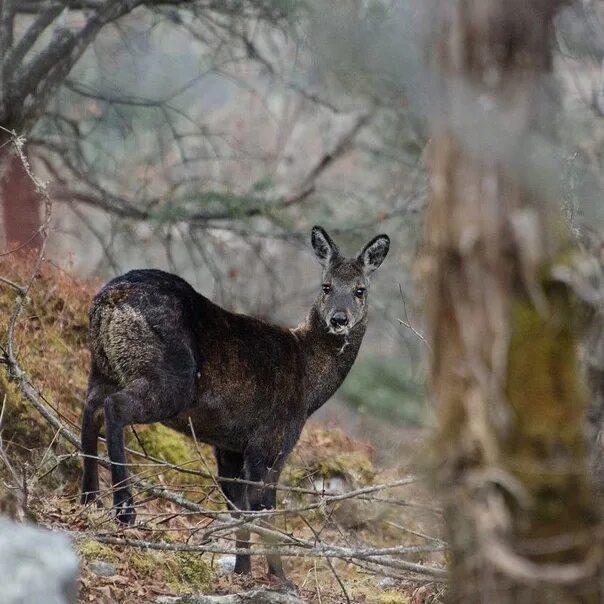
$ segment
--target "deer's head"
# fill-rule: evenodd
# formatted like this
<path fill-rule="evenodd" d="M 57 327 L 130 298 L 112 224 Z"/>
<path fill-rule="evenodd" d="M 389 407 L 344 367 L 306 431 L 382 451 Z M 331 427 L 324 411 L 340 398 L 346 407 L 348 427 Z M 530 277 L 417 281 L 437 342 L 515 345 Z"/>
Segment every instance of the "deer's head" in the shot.
<path fill-rule="evenodd" d="M 323 268 L 322 291 L 316 302 L 317 309 L 331 334 L 346 335 L 357 324 L 363 321 L 366 316 L 371 274 L 383 263 L 390 246 L 390 239 L 386 234 L 378 235 L 369 242 L 356 257 L 350 258 L 342 256 L 332 239 L 322 227 L 316 226 L 312 228 L 311 239 L 312 247 Z"/>

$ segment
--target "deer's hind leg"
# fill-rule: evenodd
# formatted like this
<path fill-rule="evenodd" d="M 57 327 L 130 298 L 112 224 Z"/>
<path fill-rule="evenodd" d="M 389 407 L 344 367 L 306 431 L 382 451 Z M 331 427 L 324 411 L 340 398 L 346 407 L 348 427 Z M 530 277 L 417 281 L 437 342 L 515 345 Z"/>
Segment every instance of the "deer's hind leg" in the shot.
<path fill-rule="evenodd" d="M 221 480 L 221 478 L 244 478 L 243 474 L 244 458 L 242 454 L 225 450 L 217 449 L 215 451 L 218 469 L 218 481 L 222 491 L 226 498 L 228 507 L 233 512 L 233 516 L 238 517 L 237 510 L 243 510 L 247 509 L 246 492 L 247 488 L 245 484 Z M 249 555 L 241 554 L 236 555 L 235 573 L 242 574 L 251 572 L 251 563 Z M 249 548 L 250 544 L 250 530 L 243 528 L 236 531 L 236 545 L 237 549 Z"/>
<path fill-rule="evenodd" d="M 89 387 L 83 412 L 81 430 L 81 442 L 83 454 L 83 472 L 81 494 L 81 504 L 87 504 L 97 499 L 99 492 L 98 461 L 98 439 L 101 426 L 103 422 L 103 406 L 105 398 L 111 393 L 116 391 L 118 387 L 98 379 L 93 369 L 89 381 Z"/>
<path fill-rule="evenodd" d="M 117 519 L 125 523 L 133 523 L 136 515 L 129 483 L 123 433 L 125 427 L 132 424 L 143 424 L 159 422 L 172 416 L 192 401 L 194 378 L 175 380 L 173 375 L 169 381 L 161 375 L 148 375 L 131 381 L 125 388 L 107 397 L 104 402 L 107 449 L 111 464 L 111 471 L 113 490 L 113 506 Z"/>

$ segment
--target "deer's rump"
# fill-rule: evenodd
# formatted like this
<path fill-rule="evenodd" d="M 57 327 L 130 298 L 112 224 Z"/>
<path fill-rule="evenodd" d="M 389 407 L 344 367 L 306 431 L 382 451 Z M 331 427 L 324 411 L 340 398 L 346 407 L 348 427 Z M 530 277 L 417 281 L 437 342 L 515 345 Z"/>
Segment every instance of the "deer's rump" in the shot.
<path fill-rule="evenodd" d="M 175 379 L 192 381 L 198 362 L 194 338 L 191 332 L 191 306 L 193 289 L 180 278 L 160 271 L 132 271 L 107 283 L 93 299 L 89 315 L 90 321 L 89 342 L 94 366 L 107 379 L 122 387 L 134 380 L 142 378 L 164 381 Z"/>

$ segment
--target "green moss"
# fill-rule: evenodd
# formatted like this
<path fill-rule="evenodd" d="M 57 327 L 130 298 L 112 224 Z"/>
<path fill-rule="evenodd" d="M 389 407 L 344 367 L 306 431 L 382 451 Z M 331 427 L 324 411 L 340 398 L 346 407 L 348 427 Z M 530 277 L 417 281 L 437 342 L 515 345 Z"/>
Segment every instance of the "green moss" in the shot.
<path fill-rule="evenodd" d="M 170 589 L 178 593 L 205 592 L 209 591 L 211 583 L 211 574 L 209 566 L 202 558 L 200 554 L 189 552 L 177 552 L 172 555 L 170 560 L 167 560 L 164 569 L 166 583 Z"/>
<path fill-rule="evenodd" d="M 170 590 L 178 593 L 205 592 L 209 591 L 211 580 L 211 573 L 208 565 L 202 558 L 200 554 L 189 552 L 177 552 L 146 550 L 132 550 L 128 558 L 128 565 L 142 575 L 154 575 L 159 571 L 163 573 L 163 578 Z"/>
<path fill-rule="evenodd" d="M 517 426 L 511 446 L 517 453 L 532 458 L 546 458 L 552 453 L 551 446 L 564 447 L 564 452 L 574 457 L 583 455 L 581 420 L 586 402 L 586 392 L 583 387 L 576 357 L 577 341 L 565 315 L 569 309 L 565 298 L 559 302 L 557 315 L 550 319 L 544 316 L 527 300 L 516 303 L 513 314 L 513 330 L 509 354 L 508 377 L 508 399 L 517 416 Z M 540 421 L 530 421 L 538 417 Z"/>
<path fill-rule="evenodd" d="M 287 464 L 286 465 L 281 476 L 281 482 L 284 484 L 297 487 L 306 486 L 306 482 L 309 474 L 308 469 Z"/>
<path fill-rule="evenodd" d="M 0 405 L 4 403 L 4 411 L 2 422 L 3 436 L 5 440 L 23 445 L 31 449 L 47 445 L 52 439 L 54 433 L 47 422 L 45 422 L 35 409 L 24 400 L 15 383 L 7 378 L 5 370 L 0 369 Z"/>
<path fill-rule="evenodd" d="M 321 477 L 326 478 L 340 475 L 345 477 L 355 484 L 366 484 L 372 480 L 376 472 L 373 464 L 370 458 L 361 452 L 354 451 L 352 452 L 338 454 L 331 458 L 322 459 L 317 462 L 315 468 Z"/>
<path fill-rule="evenodd" d="M 98 542 L 93 539 L 84 539 L 76 542 L 75 548 L 80 557 L 87 561 L 94 560 L 102 560 L 110 562 L 118 562 L 119 558 L 116 552 L 109 546 Z"/>
<path fill-rule="evenodd" d="M 566 531 L 583 530 L 594 520 L 588 483 L 584 476 L 575 470 L 583 463 L 585 452 L 582 424 L 587 395 L 577 363 L 577 341 L 575 336 L 571 296 L 566 287 L 557 283 L 547 283 L 544 287 L 549 306 L 548 313 L 540 312 L 529 299 L 517 299 L 512 314 L 512 331 L 508 357 L 507 394 L 510 405 L 515 415 L 514 426 L 504 452 L 510 471 L 519 478 L 534 503 L 531 510 L 532 522 L 526 523 L 526 510 L 517 509 L 518 526 L 526 526 L 528 533 L 522 537 L 547 537 L 559 534 L 561 526 Z M 555 560 L 574 555 L 571 550 L 552 554 L 550 559 Z"/>
<path fill-rule="evenodd" d="M 137 438 L 132 434 L 128 437 L 129 445 L 135 449 L 146 452 L 149 456 L 161 459 L 172 464 L 187 467 L 191 466 L 191 463 L 199 457 L 190 438 L 162 425 L 157 423 L 136 430 L 140 441 L 140 445 Z"/>
<path fill-rule="evenodd" d="M 308 481 L 319 477 L 325 479 L 338 476 L 342 477 L 354 486 L 365 485 L 371 482 L 376 473 L 373 462 L 365 453 L 356 451 L 345 453 L 327 454 L 323 457 L 309 461 L 308 465 L 302 466 L 287 463 L 282 476 L 281 481 L 285 484 L 292 486 L 309 487 Z"/>
<path fill-rule="evenodd" d="M 352 440 L 339 429 L 311 425 L 306 427 L 293 453 L 289 458 L 282 475 L 282 483 L 294 486 L 309 487 L 309 482 L 319 478 L 343 477 L 350 485 L 357 486 L 367 484 L 374 478 L 376 471 L 372 460 L 373 450 L 371 446 L 366 443 Z"/>
<path fill-rule="evenodd" d="M 215 463 L 212 448 L 208 445 L 200 443 L 198 451 L 193 440 L 187 436 L 160 424 L 152 424 L 136 427 L 136 435 L 131 430 L 127 436 L 127 444 L 131 448 L 147 454 L 151 457 L 163 460 L 182 469 L 202 473 L 215 473 Z M 162 475 L 168 484 L 185 486 L 184 495 L 198 499 L 201 490 L 213 491 L 215 484 L 212 478 L 195 473 L 164 469 Z M 222 508 L 222 498 L 207 498 L 203 504 L 212 509 Z M 186 487 L 191 487 L 190 493 Z"/>
<path fill-rule="evenodd" d="M 157 552 L 149 550 L 133 550 L 128 559 L 128 565 L 143 574 L 150 574 L 156 571 L 162 560 L 162 555 Z"/>

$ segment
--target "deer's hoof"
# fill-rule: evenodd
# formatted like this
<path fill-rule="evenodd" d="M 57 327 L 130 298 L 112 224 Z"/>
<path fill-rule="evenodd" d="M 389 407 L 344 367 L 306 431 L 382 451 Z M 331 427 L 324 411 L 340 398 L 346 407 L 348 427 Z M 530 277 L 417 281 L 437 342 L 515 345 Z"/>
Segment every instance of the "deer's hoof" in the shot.
<path fill-rule="evenodd" d="M 291 581 L 284 575 L 277 575 L 270 573 L 268 577 L 271 588 L 293 595 L 299 595 L 299 590 L 298 586 Z"/>
<path fill-rule="evenodd" d="M 98 492 L 94 491 L 85 491 L 87 492 L 82 492 L 80 499 L 81 504 L 83 505 L 87 505 L 96 501 L 98 496 Z"/>
<path fill-rule="evenodd" d="M 132 497 L 128 496 L 120 501 L 114 503 L 114 512 L 116 519 L 120 522 L 124 524 L 133 524 L 136 518 L 136 514 L 134 506 Z"/>
<path fill-rule="evenodd" d="M 240 575 L 251 574 L 251 562 L 249 556 L 237 555 L 235 564 L 234 569 L 234 573 Z"/>
<path fill-rule="evenodd" d="M 289 594 L 297 596 L 299 595 L 299 590 L 298 586 L 291 581 L 287 579 L 286 580 L 281 582 L 281 585 L 280 590 Z"/>

